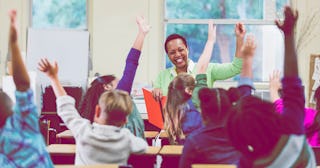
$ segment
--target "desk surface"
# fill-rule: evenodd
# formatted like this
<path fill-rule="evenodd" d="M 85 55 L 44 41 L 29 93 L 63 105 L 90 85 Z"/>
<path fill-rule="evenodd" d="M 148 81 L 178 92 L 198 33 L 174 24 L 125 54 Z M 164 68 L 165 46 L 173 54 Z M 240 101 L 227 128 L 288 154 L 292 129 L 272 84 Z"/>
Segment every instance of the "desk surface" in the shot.
<path fill-rule="evenodd" d="M 62 132 L 61 132 L 56 135 L 57 138 L 73 138 L 73 134 L 72 134 L 71 130 L 66 130 Z"/>
<path fill-rule="evenodd" d="M 47 147 L 48 152 L 52 155 L 74 155 L 76 150 L 76 145 L 74 144 L 52 144 L 48 146 Z"/>
<path fill-rule="evenodd" d="M 176 155 L 180 155 L 182 154 L 183 146 L 181 145 L 164 145 L 161 149 L 159 153 L 162 155 L 171 155 L 175 156 Z"/>
<path fill-rule="evenodd" d="M 74 155 L 76 150 L 76 145 L 74 144 L 52 144 L 48 146 L 47 145 L 47 149 L 50 154 L 63 155 Z M 154 155 L 158 154 L 161 148 L 162 147 L 148 146 L 147 152 L 141 155 Z"/>
<path fill-rule="evenodd" d="M 66 130 L 62 132 L 61 132 L 56 135 L 57 138 L 66 138 L 70 139 L 73 138 L 73 135 L 70 130 Z M 157 131 L 145 131 L 144 134 L 146 138 L 154 138 L 160 133 Z M 168 136 L 166 132 L 162 132 L 160 135 L 161 138 L 167 138 Z"/>
<path fill-rule="evenodd" d="M 192 168 L 236 168 L 236 165 L 226 164 L 192 164 Z"/>
<path fill-rule="evenodd" d="M 58 168 L 116 168 L 120 167 L 116 164 L 105 164 L 101 165 L 88 165 L 84 166 L 68 165 L 56 165 L 53 167 Z"/>

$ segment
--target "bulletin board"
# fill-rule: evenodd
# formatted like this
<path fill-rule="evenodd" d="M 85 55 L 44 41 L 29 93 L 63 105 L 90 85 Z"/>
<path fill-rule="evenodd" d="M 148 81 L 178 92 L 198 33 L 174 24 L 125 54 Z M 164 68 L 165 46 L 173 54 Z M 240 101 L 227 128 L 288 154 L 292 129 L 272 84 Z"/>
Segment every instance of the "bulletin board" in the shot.
<path fill-rule="evenodd" d="M 309 73 L 309 82 L 308 99 L 308 106 L 310 107 L 314 107 L 313 98 L 314 92 L 316 89 L 318 85 L 319 87 L 320 81 L 320 55 L 312 54 L 310 58 Z"/>

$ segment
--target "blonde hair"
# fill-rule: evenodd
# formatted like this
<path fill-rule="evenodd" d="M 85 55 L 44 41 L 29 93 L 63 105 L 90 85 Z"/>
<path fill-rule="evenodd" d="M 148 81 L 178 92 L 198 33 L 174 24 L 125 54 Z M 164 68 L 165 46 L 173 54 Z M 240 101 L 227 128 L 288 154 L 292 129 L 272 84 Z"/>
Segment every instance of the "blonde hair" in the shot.
<path fill-rule="evenodd" d="M 191 97 L 191 95 L 186 93 L 185 91 L 186 89 L 193 90 L 195 86 L 195 81 L 194 77 L 188 74 L 184 73 L 182 73 L 175 77 L 173 81 L 169 84 L 168 91 L 167 100 L 166 105 L 164 111 L 164 127 L 168 134 L 170 143 L 175 144 L 179 143 L 179 140 L 184 136 L 183 132 L 181 128 L 181 121 L 184 116 L 185 112 L 189 107 L 187 103 L 187 102 Z"/>
<path fill-rule="evenodd" d="M 131 98 L 127 92 L 119 90 L 111 90 L 113 91 L 108 91 L 103 93 L 100 97 L 99 101 L 99 105 L 101 108 L 102 114 L 103 112 L 106 116 L 106 122 L 108 125 L 121 126 L 126 122 L 127 117 L 131 112 L 133 109 L 133 103 Z"/>

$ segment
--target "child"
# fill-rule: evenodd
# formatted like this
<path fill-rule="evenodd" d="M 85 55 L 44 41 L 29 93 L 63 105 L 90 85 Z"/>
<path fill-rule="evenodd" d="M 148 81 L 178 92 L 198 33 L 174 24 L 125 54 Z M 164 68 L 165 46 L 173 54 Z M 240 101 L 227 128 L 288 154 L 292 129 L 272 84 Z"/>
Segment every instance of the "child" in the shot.
<path fill-rule="evenodd" d="M 217 88 L 209 89 L 211 88 L 202 88 L 199 92 L 200 105 L 201 109 L 202 119 L 204 127 L 190 134 L 186 141 L 185 141 L 182 155 L 180 159 L 179 167 L 184 168 L 190 168 L 193 163 L 202 164 L 206 163 L 215 164 L 232 164 L 239 165 L 240 154 L 232 145 L 229 139 L 226 124 L 227 119 L 230 114 L 229 111 L 232 105 L 229 99 L 229 94 L 232 94 L 233 89 L 226 91 L 225 89 Z M 242 48 L 241 56 L 243 60 L 243 66 L 240 78 L 240 83 L 253 74 L 247 70 L 252 68 L 252 62 L 256 46 L 253 39 L 253 36 L 248 36 L 245 43 Z"/>
<path fill-rule="evenodd" d="M 272 103 L 263 100 L 257 97 L 251 96 L 247 96 L 240 99 L 232 110 L 228 122 L 228 130 L 230 138 L 233 144 L 243 155 L 241 165 L 243 167 L 309 167 L 316 167 L 314 154 L 307 142 L 304 133 L 303 121 L 304 117 L 304 97 L 302 85 L 298 75 L 297 56 L 295 51 L 294 38 L 294 28 L 297 18 L 297 14 L 289 7 L 285 7 L 285 19 L 283 23 L 276 22 L 277 26 L 283 31 L 285 40 L 284 76 L 282 80 L 283 92 L 283 98 L 284 106 L 282 114 L 276 113 Z"/>
<path fill-rule="evenodd" d="M 80 104 L 79 111 L 82 117 L 89 119 L 92 123 L 93 119 L 95 106 L 98 104 L 98 99 L 101 94 L 105 91 L 109 91 L 115 89 L 124 90 L 130 94 L 131 92 L 133 82 L 138 64 L 139 59 L 143 45 L 145 37 L 149 31 L 150 27 L 145 21 L 143 17 L 137 17 L 136 19 L 139 29 L 139 31 L 134 43 L 127 57 L 125 71 L 124 69 L 123 75 L 120 81 L 113 75 L 108 75 L 96 78 L 91 84 L 90 88 L 87 91 Z M 135 104 L 133 104 L 133 110 L 128 117 L 128 122 L 123 126 L 129 129 L 133 134 L 139 137 L 144 138 L 144 124 L 140 114 Z"/>
<path fill-rule="evenodd" d="M 308 143 L 312 146 L 319 146 L 318 137 L 318 133 L 320 130 L 320 123 L 317 119 L 317 116 L 319 116 L 319 113 L 317 113 L 317 110 L 310 108 L 304 108 L 305 116 L 304 123 L 305 133 L 307 137 Z M 280 98 L 279 92 L 281 91 L 280 72 L 278 71 L 273 71 L 273 72 L 270 76 L 269 80 L 270 82 L 269 86 L 270 96 L 271 101 L 274 102 L 275 108 L 276 108 L 276 112 L 281 113 L 282 113 L 283 109 L 283 102 L 282 98 Z M 316 107 L 320 106 L 320 96 L 320 87 L 314 92 L 319 94 L 315 94 L 315 99 L 317 102 Z"/>
<path fill-rule="evenodd" d="M 202 87 L 207 86 L 206 75 L 205 73 L 211 57 L 214 43 L 215 43 L 216 29 L 211 20 L 208 24 L 208 39 L 206 45 L 202 54 L 199 58 L 197 66 L 196 77 L 196 83 L 193 76 L 185 73 L 180 74 L 174 78 L 174 79 L 169 85 L 168 90 L 167 101 L 165 107 L 164 114 L 165 128 L 169 136 L 169 140 L 171 144 L 183 144 L 183 137 L 188 134 L 202 126 L 201 118 L 199 110 L 197 108 L 199 104 L 198 97 L 198 90 Z"/>
<path fill-rule="evenodd" d="M 104 93 L 100 96 L 98 105 L 95 108 L 94 122 L 91 124 L 89 120 L 82 118 L 78 113 L 75 107 L 75 102 L 73 98 L 67 95 L 58 78 L 58 68 L 57 63 L 52 64 L 46 59 L 42 59 L 38 69 L 46 74 L 50 78 L 53 89 L 57 99 L 57 112 L 64 122 L 74 135 L 76 142 L 76 152 L 75 165 L 81 165 L 100 164 L 107 163 L 126 164 L 130 153 L 142 153 L 146 151 L 148 145 L 143 139 L 136 137 L 126 128 L 121 128 L 127 121 L 127 117 L 132 110 L 132 102 L 131 98 L 127 92 L 118 90 L 109 91 Z"/>
<path fill-rule="evenodd" d="M 0 92 L 0 145 L 0 163 L 1 167 L 5 167 L 14 168 L 19 167 L 24 168 L 47 167 L 49 168 L 54 166 L 47 151 L 45 143 L 39 127 L 39 121 L 37 109 L 33 97 L 33 92 L 30 88 L 30 80 L 25 66 L 21 57 L 20 50 L 18 44 L 18 39 L 16 21 L 16 11 L 13 10 L 9 12 L 11 24 L 10 25 L 10 31 L 9 44 L 12 54 L 12 64 L 13 78 L 16 88 L 15 97 L 16 95 L 16 103 L 12 109 L 12 102 L 8 96 L 4 93 Z"/>

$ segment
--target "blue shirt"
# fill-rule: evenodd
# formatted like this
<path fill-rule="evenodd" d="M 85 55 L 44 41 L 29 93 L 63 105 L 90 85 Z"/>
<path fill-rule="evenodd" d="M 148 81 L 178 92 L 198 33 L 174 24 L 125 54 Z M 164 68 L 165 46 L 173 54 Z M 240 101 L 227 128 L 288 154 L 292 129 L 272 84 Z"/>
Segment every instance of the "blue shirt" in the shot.
<path fill-rule="evenodd" d="M 16 104 L 13 108 L 13 115 L 9 116 L 6 121 L 5 125 L 0 129 L 0 163 L 1 167 L 9 168 L 13 167 L 16 168 L 29 168 L 44 167 L 49 168 L 54 166 L 47 151 L 45 143 L 42 135 L 39 128 L 39 122 L 37 110 L 36 106 L 33 100 L 33 91 L 30 89 L 25 92 L 15 91 L 16 100 Z"/>

